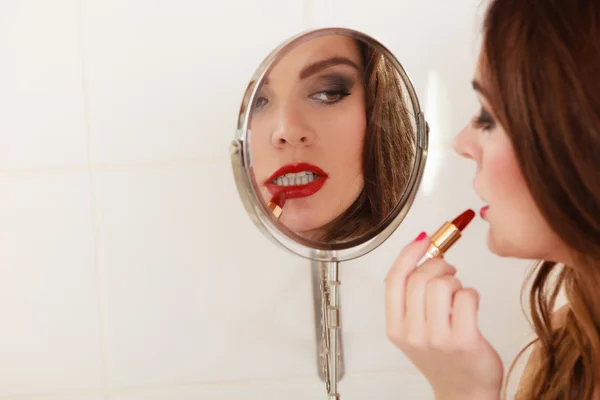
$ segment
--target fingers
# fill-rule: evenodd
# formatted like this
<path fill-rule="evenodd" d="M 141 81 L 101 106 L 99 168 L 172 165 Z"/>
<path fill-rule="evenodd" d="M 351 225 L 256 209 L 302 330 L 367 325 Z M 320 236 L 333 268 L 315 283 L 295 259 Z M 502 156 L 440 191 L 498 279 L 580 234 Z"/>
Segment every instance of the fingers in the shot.
<path fill-rule="evenodd" d="M 433 258 L 417 268 L 416 264 L 425 253 L 430 243 L 429 238 L 425 240 L 415 241 L 404 248 L 394 263 L 386 278 L 385 292 L 386 329 L 388 338 L 400 348 L 413 349 L 422 346 L 432 346 L 439 349 L 468 347 L 476 343 L 480 336 L 477 318 L 479 295 L 474 289 L 463 287 L 461 282 L 454 276 L 457 271 L 442 258 Z"/>
<path fill-rule="evenodd" d="M 471 288 L 467 288 L 458 291 L 455 295 L 451 327 L 455 338 L 461 342 L 465 341 L 468 342 L 476 339 L 479 334 L 477 322 L 477 315 L 479 304 L 479 295 L 477 291 Z"/>
<path fill-rule="evenodd" d="M 405 290 L 407 278 L 411 272 L 415 270 L 417 261 L 425 254 L 430 243 L 428 239 L 411 243 L 404 248 L 401 252 L 391 268 L 386 278 L 385 285 L 385 305 L 387 332 L 395 331 L 404 318 L 405 312 Z"/>
<path fill-rule="evenodd" d="M 406 323 L 424 325 L 426 318 L 426 307 L 425 302 L 427 285 L 432 281 L 447 275 L 453 276 L 457 270 L 440 258 L 436 258 L 426 262 L 423 266 L 416 270 L 408 277 L 406 287 L 406 296 L 405 315 Z"/>
<path fill-rule="evenodd" d="M 425 237 L 424 239 L 414 241 L 403 248 L 390 269 L 385 279 L 386 284 L 391 279 L 396 278 L 400 275 L 404 274 L 405 275 L 411 270 L 415 268 L 416 264 L 425 253 L 428 247 L 431 242 L 429 238 Z M 417 239 L 421 238 L 422 233 Z"/>
<path fill-rule="evenodd" d="M 462 284 L 458 279 L 451 275 L 446 275 L 434 279 L 429 282 L 426 289 L 425 306 L 425 320 L 429 331 L 433 339 L 437 337 L 442 338 L 451 338 L 451 326 L 450 319 L 454 295 L 462 288 Z"/>

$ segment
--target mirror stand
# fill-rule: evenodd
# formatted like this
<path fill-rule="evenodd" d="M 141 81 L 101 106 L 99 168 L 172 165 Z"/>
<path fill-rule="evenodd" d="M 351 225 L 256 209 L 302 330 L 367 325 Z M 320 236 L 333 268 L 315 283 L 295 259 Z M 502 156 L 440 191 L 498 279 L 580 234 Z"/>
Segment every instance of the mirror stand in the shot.
<path fill-rule="evenodd" d="M 316 261 L 311 261 L 313 296 L 317 345 L 317 358 L 319 374 L 321 378 L 326 384 L 329 400 L 339 400 L 339 395 L 337 389 L 337 383 L 344 375 L 343 366 L 342 347 L 340 317 L 340 302 L 339 289 L 340 285 L 339 272 L 339 262 L 335 260 L 330 262 Z"/>
<path fill-rule="evenodd" d="M 235 137 L 230 149 L 235 183 L 242 202 L 250 218 L 261 232 L 275 244 L 311 262 L 317 365 L 320 379 L 325 382 L 328 400 L 340 400 L 338 383 L 345 374 L 341 329 L 340 282 L 340 263 L 359 258 L 377 248 L 397 229 L 412 206 L 423 175 L 427 154 L 429 130 L 410 77 L 395 56 L 377 40 L 358 31 L 335 27 L 314 30 L 296 35 L 282 43 L 266 57 L 255 72 L 246 88 L 238 116 Z M 305 143 L 297 134 L 304 131 L 292 119 L 283 121 L 286 129 L 280 129 L 281 107 L 301 114 L 315 126 L 311 131 L 318 146 Z M 343 191 L 335 189 L 345 181 L 342 165 L 349 162 L 360 170 L 364 179 L 376 183 Z M 328 110 L 349 94 L 350 88 L 364 94 L 337 111 L 346 113 L 340 121 L 354 121 L 347 125 L 331 125 Z M 366 144 L 372 149 L 382 149 L 374 157 L 358 157 L 360 147 Z M 379 211 L 363 207 L 364 198 L 375 199 Z M 304 100 L 308 100 L 322 111 L 313 119 L 312 108 L 302 106 Z M 320 229 L 323 241 L 302 234 Z M 287 199 L 304 198 L 287 206 L 286 216 L 280 221 Z M 343 203 L 347 207 L 342 215 L 332 205 Z M 319 98 L 333 90 L 337 100 Z M 334 173 L 330 185 L 325 185 L 330 168 Z M 381 113 L 369 113 L 371 108 L 379 108 L 384 105 Z M 347 142 L 349 128 L 355 141 Z M 311 72 L 309 80 L 301 78 L 307 71 Z M 319 135 L 325 135 L 329 140 L 319 141 Z M 294 143 L 300 143 L 296 149 L 286 146 Z M 320 197 L 308 198 L 322 190 Z M 324 165 L 311 165 L 308 160 Z M 382 82 L 374 86 L 368 82 Z M 329 153 L 337 155 L 330 159 Z"/>

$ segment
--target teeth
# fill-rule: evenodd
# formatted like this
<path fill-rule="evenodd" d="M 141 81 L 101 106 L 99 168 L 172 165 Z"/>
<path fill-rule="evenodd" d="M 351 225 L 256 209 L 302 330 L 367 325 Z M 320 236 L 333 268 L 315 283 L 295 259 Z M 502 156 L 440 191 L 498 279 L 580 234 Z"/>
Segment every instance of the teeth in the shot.
<path fill-rule="evenodd" d="M 273 183 L 278 186 L 292 186 L 305 185 L 314 181 L 318 177 L 314 173 L 302 171 L 304 172 L 296 173 L 286 174 L 282 176 L 275 179 Z"/>
<path fill-rule="evenodd" d="M 309 172 L 304 171 L 297 173 L 293 173 L 285 174 L 284 176 L 288 178 L 288 179 L 301 178 L 304 176 L 307 176 L 311 174 L 313 174 Z"/>

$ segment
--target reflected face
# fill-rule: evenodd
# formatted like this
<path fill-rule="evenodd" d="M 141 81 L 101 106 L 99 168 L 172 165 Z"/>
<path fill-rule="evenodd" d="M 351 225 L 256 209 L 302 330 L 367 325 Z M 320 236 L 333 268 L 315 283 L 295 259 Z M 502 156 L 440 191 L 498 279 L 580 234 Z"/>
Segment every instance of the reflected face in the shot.
<path fill-rule="evenodd" d="M 364 186 L 362 167 L 363 146 L 366 130 L 365 92 L 363 78 L 363 62 L 356 40 L 342 36 L 325 36 L 310 41 L 292 50 L 272 69 L 259 91 L 250 122 L 252 156 L 256 178 L 264 203 L 268 202 L 276 193 L 283 191 L 286 197 L 283 213 L 279 220 L 291 230 L 310 238 L 319 234 L 322 227 L 343 213 L 358 197 Z"/>
<path fill-rule="evenodd" d="M 497 120 L 486 96 L 486 85 L 482 76 L 482 62 L 480 57 L 473 85 L 481 106 L 480 114 L 456 136 L 453 147 L 457 153 L 476 162 L 477 170 L 474 182 L 475 192 L 489 204 L 481 210 L 481 215 L 489 224 L 487 242 L 490 250 L 499 256 L 533 259 L 557 260 L 564 257 L 564 246 L 545 220 L 537 207 L 524 179 L 509 137 Z"/>

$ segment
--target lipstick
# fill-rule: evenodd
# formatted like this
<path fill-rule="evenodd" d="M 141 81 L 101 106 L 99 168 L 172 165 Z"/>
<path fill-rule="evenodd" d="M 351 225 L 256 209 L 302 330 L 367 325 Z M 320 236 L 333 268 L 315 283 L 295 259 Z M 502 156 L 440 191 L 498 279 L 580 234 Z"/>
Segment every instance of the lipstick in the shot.
<path fill-rule="evenodd" d="M 280 191 L 285 190 L 286 199 L 293 199 L 307 197 L 312 195 L 319 191 L 324 185 L 329 176 L 321 169 L 315 165 L 302 162 L 303 163 L 289 164 L 280 168 L 263 183 L 270 193 L 274 195 Z M 299 183 L 297 179 L 289 183 L 286 178 L 287 185 L 276 184 L 277 178 L 281 178 L 288 174 L 296 174 L 302 172 L 307 172 L 315 175 L 310 182 L 304 183 Z"/>
<path fill-rule="evenodd" d="M 485 219 L 485 217 L 489 208 L 489 206 L 485 205 L 487 206 L 482 207 L 480 211 L 480 215 L 482 219 Z"/>
<path fill-rule="evenodd" d="M 283 210 L 282 210 L 286 200 L 286 196 L 285 191 L 281 191 L 276 193 L 275 194 L 267 204 L 267 207 L 272 211 L 276 219 L 279 219 L 281 215 Z"/>
<path fill-rule="evenodd" d="M 425 255 L 418 261 L 417 266 L 421 266 L 426 261 L 435 257 L 443 257 L 444 253 L 461 237 L 461 233 L 472 220 L 475 216 L 475 212 L 469 208 L 451 222 L 446 222 L 435 232 L 431 238 L 431 243 Z"/>

